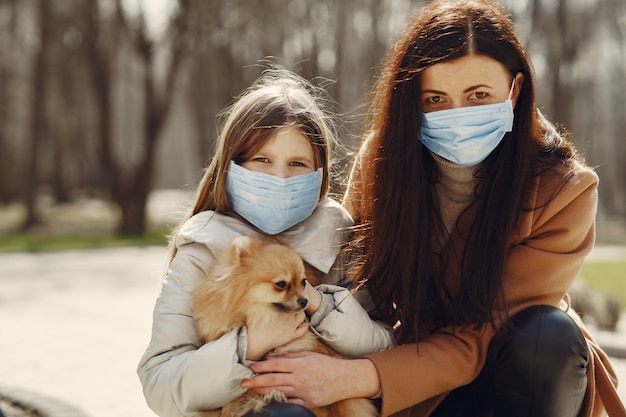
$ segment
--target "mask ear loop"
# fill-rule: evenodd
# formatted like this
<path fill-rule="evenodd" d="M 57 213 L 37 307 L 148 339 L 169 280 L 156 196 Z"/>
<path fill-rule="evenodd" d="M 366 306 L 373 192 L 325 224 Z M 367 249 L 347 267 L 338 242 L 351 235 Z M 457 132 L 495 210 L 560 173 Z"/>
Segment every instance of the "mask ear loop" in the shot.
<path fill-rule="evenodd" d="M 516 81 L 516 77 L 514 75 L 512 82 L 509 94 L 507 100 L 508 101 L 512 101 L 512 95 L 515 85 Z"/>

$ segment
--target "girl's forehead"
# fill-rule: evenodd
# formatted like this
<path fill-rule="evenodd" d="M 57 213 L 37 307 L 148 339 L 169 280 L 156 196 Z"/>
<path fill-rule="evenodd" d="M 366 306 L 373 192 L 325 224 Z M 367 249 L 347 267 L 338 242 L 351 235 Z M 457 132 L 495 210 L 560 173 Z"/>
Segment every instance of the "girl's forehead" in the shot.
<path fill-rule="evenodd" d="M 261 149 L 271 150 L 274 152 L 279 153 L 300 152 L 298 153 L 308 152 L 313 153 L 313 149 L 309 139 L 297 126 L 290 125 L 276 129 L 267 141 L 263 145 Z"/>

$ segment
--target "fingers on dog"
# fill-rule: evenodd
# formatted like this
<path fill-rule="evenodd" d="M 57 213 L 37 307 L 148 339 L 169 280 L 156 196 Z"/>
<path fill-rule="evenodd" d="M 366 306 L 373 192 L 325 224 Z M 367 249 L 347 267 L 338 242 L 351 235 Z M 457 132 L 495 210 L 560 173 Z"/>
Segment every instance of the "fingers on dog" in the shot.
<path fill-rule="evenodd" d="M 274 390 L 278 390 L 283 391 L 287 386 L 281 386 L 282 378 L 286 374 L 276 373 L 259 373 L 250 379 L 243 380 L 241 384 L 242 388 L 249 389 L 254 389 L 258 392 L 262 394 L 266 394 Z"/>
<path fill-rule="evenodd" d="M 277 375 L 272 373 L 276 373 L 289 372 L 292 370 L 286 366 L 287 362 L 279 357 L 274 357 L 264 361 L 260 361 L 250 365 L 250 369 L 257 375 L 257 377 L 261 376 L 270 375 Z"/>

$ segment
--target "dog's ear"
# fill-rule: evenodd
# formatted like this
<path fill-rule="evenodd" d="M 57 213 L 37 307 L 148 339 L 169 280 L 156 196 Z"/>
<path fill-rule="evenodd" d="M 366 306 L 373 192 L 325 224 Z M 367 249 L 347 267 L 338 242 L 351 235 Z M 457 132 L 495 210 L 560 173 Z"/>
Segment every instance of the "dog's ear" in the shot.
<path fill-rule="evenodd" d="M 238 264 L 242 263 L 245 258 L 253 256 L 261 247 L 261 243 L 259 240 L 246 236 L 239 236 L 232 241 L 230 249 L 231 259 Z"/>

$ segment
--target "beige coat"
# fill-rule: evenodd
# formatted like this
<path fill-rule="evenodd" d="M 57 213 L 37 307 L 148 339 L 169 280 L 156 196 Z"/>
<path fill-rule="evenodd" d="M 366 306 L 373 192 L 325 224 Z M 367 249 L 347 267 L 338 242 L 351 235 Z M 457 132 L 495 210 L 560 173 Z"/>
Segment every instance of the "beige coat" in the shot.
<path fill-rule="evenodd" d="M 566 293 L 580 272 L 585 258 L 594 244 L 598 177 L 593 171 L 583 166 L 575 165 L 575 175 L 558 193 L 554 199 L 548 198 L 559 188 L 560 175 L 546 175 L 540 179 L 534 194 L 534 205 L 537 209 L 526 214 L 518 228 L 519 232 L 512 240 L 512 248 L 505 266 L 503 281 L 505 295 L 512 314 L 533 305 L 545 304 L 568 309 Z M 469 383 L 479 374 L 485 362 L 488 346 L 495 332 L 491 324 L 478 329 L 444 328 L 418 344 L 409 344 L 367 356 L 376 366 L 382 386 L 382 416 L 428 416 L 451 390 Z M 592 353 L 588 370 L 588 386 L 581 416 L 594 417 L 604 415 L 603 397 L 608 399 L 617 382 L 614 373 L 604 354 L 578 320 L 588 341 Z M 443 250 L 462 253 L 464 244 L 462 234 L 455 230 Z M 459 264 L 451 264 L 443 278 L 452 290 L 458 285 Z M 471 208 L 460 221 L 460 231 L 471 223 L 473 217 Z M 447 259 L 459 259 L 448 255 Z M 358 186 L 358 177 L 353 179 Z M 596 385 L 600 378 L 603 382 Z"/>

